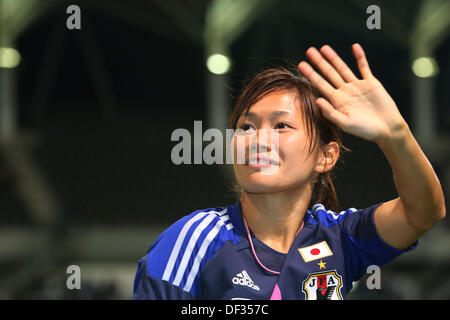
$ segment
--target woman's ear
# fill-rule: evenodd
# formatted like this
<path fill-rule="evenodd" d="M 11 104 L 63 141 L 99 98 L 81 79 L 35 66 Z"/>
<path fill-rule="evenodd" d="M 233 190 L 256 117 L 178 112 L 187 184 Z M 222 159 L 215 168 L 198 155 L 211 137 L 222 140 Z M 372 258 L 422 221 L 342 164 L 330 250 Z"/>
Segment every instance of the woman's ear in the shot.
<path fill-rule="evenodd" d="M 318 164 L 316 168 L 316 170 L 320 173 L 324 173 L 329 171 L 334 167 L 338 160 L 340 151 L 339 146 L 336 142 L 332 141 L 325 146 L 324 147 L 321 151 Z"/>

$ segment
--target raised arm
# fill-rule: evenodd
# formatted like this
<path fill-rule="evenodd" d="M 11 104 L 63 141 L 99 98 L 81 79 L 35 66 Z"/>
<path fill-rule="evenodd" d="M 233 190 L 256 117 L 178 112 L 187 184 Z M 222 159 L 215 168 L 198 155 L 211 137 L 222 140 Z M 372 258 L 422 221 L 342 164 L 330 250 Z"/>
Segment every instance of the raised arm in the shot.
<path fill-rule="evenodd" d="M 392 168 L 395 184 L 399 197 L 385 203 L 377 208 L 374 215 L 376 228 L 381 238 L 393 247 L 400 249 L 406 248 L 414 242 L 438 221 L 444 218 L 446 213 L 444 197 L 440 183 L 431 165 L 413 136 L 406 122 L 401 115 L 395 103 L 379 81 L 373 76 L 362 47 L 358 44 L 354 44 L 352 48 L 362 79 L 358 79 L 331 47 L 325 46 L 318 50 L 311 48 L 306 52 L 308 58 L 326 78 L 326 80 L 306 62 L 300 62 L 298 68 L 323 94 L 325 98 L 318 98 L 317 104 L 325 117 L 336 124 L 344 131 L 377 144 L 385 155 Z"/>

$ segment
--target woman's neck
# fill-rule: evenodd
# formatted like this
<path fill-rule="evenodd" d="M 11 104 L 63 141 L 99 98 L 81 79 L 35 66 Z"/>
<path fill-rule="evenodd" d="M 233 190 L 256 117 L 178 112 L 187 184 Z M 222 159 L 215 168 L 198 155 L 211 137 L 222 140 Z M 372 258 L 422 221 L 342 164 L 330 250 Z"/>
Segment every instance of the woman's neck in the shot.
<path fill-rule="evenodd" d="M 299 231 L 310 200 L 312 190 L 308 188 L 286 192 L 282 192 L 274 194 L 259 194 L 243 192 L 241 197 L 242 213 L 250 228 L 258 239 L 276 251 L 284 253 L 288 252 Z"/>

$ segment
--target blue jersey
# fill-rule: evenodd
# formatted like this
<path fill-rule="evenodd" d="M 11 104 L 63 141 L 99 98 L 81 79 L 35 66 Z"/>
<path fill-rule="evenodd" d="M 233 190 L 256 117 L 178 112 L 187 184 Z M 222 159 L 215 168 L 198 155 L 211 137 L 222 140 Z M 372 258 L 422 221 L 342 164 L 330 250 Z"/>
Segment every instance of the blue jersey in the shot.
<path fill-rule="evenodd" d="M 405 250 L 398 250 L 385 243 L 377 234 L 374 222 L 374 211 L 382 202 L 360 211 L 353 208 L 337 213 L 331 211 L 318 204 L 307 210 L 303 222 L 303 229 L 299 232 L 287 254 L 275 251 L 258 239 L 250 232 L 255 252 L 252 249 L 244 226 L 240 199 L 234 205 L 198 210 L 184 217 L 172 225 L 160 235 L 150 248 L 147 254 L 139 260 L 137 273 L 135 278 L 133 299 L 331 299 L 344 299 L 352 287 L 352 282 L 360 279 L 370 265 L 383 265 L 402 253 L 415 247 L 417 242 Z M 255 260 L 255 254 L 263 265 L 279 274 L 267 271 Z"/>

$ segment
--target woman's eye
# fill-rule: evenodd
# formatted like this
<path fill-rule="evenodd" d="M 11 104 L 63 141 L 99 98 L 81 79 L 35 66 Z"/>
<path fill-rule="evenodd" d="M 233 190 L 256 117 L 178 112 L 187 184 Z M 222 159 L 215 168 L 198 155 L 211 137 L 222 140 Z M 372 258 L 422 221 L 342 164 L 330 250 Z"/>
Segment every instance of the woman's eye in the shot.
<path fill-rule="evenodd" d="M 288 124 L 284 123 L 279 123 L 274 127 L 277 129 L 291 128 Z"/>

